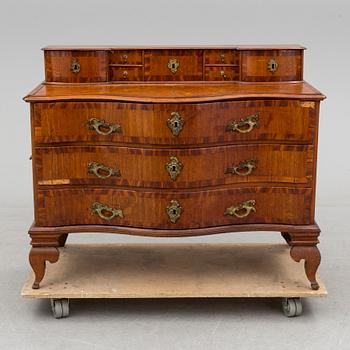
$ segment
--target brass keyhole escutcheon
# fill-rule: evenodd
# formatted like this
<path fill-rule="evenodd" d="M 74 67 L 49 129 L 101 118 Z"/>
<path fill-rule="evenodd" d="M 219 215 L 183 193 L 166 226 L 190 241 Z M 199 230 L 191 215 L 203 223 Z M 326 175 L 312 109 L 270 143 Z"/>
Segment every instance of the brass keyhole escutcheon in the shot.
<path fill-rule="evenodd" d="M 174 182 L 176 179 L 180 174 L 183 168 L 183 164 L 180 162 L 176 156 L 172 156 L 171 155 L 170 160 L 166 165 L 165 167 L 170 177 Z"/>
<path fill-rule="evenodd" d="M 74 58 L 73 58 L 70 69 L 73 73 L 79 73 L 81 68 L 78 59 Z"/>
<path fill-rule="evenodd" d="M 279 66 L 276 60 L 272 58 L 268 61 L 267 65 L 267 69 L 271 72 L 276 72 Z"/>
<path fill-rule="evenodd" d="M 182 207 L 181 206 L 177 200 L 171 200 L 169 205 L 167 206 L 166 211 L 167 214 L 171 222 L 171 223 L 175 223 L 180 217 L 183 211 Z"/>
<path fill-rule="evenodd" d="M 180 64 L 176 58 L 172 58 L 170 59 L 169 59 L 168 63 L 168 67 L 170 71 L 174 74 L 176 73 Z"/>
<path fill-rule="evenodd" d="M 184 124 L 184 120 L 181 115 L 177 112 L 171 112 L 171 116 L 167 121 L 167 125 L 168 127 L 171 131 L 174 136 L 178 136 L 182 129 Z"/>

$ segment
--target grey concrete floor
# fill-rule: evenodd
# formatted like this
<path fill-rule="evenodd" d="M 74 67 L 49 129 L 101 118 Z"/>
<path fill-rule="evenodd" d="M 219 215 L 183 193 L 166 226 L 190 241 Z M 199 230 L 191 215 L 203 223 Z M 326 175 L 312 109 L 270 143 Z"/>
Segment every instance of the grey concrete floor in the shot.
<path fill-rule="evenodd" d="M 280 300 L 270 299 L 208 299 L 132 300 L 76 300 L 71 303 L 71 317 L 58 320 L 53 318 L 47 300 L 26 300 L 21 298 L 20 291 L 29 270 L 27 259 L 29 240 L 26 233 L 32 220 L 31 209 L 8 209 L 0 211 L 1 218 L 0 311 L 0 350 L 81 349 L 85 350 L 120 349 L 182 349 L 319 349 L 350 349 L 350 308 L 348 300 L 350 284 L 350 261 L 348 253 L 350 249 L 350 240 L 348 220 L 349 208 L 320 207 L 317 214 L 318 222 L 322 229 L 320 249 L 322 254 L 322 261 L 319 272 L 330 294 L 327 298 L 303 300 L 304 312 L 301 317 L 290 319 L 283 316 L 280 307 Z M 277 233 L 248 233 L 244 234 L 231 234 L 182 239 L 170 239 L 174 242 L 282 242 Z M 111 235 L 77 235 L 70 238 L 70 242 L 169 242 L 169 240 Z"/>

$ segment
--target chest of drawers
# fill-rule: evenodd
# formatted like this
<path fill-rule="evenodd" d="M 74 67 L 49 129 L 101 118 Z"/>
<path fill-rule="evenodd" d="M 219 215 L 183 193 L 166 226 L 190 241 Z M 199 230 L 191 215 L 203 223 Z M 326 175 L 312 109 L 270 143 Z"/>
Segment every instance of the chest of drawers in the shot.
<path fill-rule="evenodd" d="M 305 260 L 305 271 L 313 289 L 317 289 L 316 272 L 320 262 L 320 254 L 317 247 L 320 230 L 314 220 L 318 123 L 320 102 L 325 96 L 303 80 L 303 46 L 287 46 L 173 47 L 45 47 L 45 81 L 24 98 L 31 106 L 31 117 L 35 220 L 29 231 L 32 247 L 28 258 L 35 273 L 33 288 L 37 288 L 45 275 L 45 261 L 56 262 L 59 257 L 59 248 L 65 245 L 68 234 L 82 232 L 101 232 L 164 237 L 206 235 L 226 232 L 279 231 L 291 248 L 291 256 L 295 261 Z"/>

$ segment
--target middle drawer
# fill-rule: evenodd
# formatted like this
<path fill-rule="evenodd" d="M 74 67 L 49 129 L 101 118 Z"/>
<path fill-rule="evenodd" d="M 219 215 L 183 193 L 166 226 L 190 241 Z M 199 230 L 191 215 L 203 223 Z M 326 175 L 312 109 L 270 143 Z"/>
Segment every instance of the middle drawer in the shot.
<path fill-rule="evenodd" d="M 266 183 L 285 183 L 306 184 L 311 181 L 313 169 L 313 145 L 305 145 L 252 144 L 253 145 L 238 145 L 183 149 L 156 149 L 102 146 L 73 146 L 51 147 L 37 147 L 35 153 L 36 177 L 39 185 L 60 185 L 64 184 L 81 185 L 106 185 L 129 186 L 160 188 L 189 188 L 209 186 L 259 182 Z"/>

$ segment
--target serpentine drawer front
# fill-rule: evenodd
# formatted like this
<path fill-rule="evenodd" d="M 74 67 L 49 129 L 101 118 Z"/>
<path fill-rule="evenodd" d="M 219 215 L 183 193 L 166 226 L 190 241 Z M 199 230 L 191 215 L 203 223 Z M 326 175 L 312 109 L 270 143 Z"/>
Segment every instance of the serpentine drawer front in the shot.
<path fill-rule="evenodd" d="M 216 185 L 245 184 L 257 182 L 272 183 L 285 183 L 311 185 L 313 173 L 313 146 L 306 145 L 256 144 L 258 145 L 241 145 L 204 148 L 166 149 L 133 148 L 109 146 L 80 146 L 38 147 L 35 153 L 37 168 L 36 172 L 38 185 L 58 185 L 62 184 L 83 185 L 111 185 L 162 188 L 187 188 Z"/>
<path fill-rule="evenodd" d="M 315 207 L 317 142 L 320 101 L 326 97 L 303 80 L 303 47 L 296 45 L 278 46 L 169 47 L 45 47 L 45 81 L 24 98 L 31 106 L 32 152 L 34 186 L 35 220 L 29 231 L 32 248 L 28 257 L 36 276 L 32 288 L 38 288 L 45 275 L 45 261 L 56 262 L 69 234 L 75 232 L 102 232 L 154 236 L 185 236 L 244 231 L 279 231 L 290 246 L 292 259 L 306 261 L 305 269 L 312 288 L 317 289 L 316 273 L 320 260 L 317 244 L 320 231 L 314 219 Z"/>
<path fill-rule="evenodd" d="M 271 141 L 312 143 L 314 136 L 318 113 L 318 102 L 312 102 L 306 103 L 301 100 L 250 100 L 244 101 L 185 104 L 159 104 L 125 103 L 91 102 L 62 102 L 34 104 L 33 118 L 34 134 L 34 140 L 38 143 L 81 142 L 113 142 L 155 145 L 173 145 L 223 143 L 236 143 L 246 141 Z"/>
<path fill-rule="evenodd" d="M 244 223 L 309 224 L 311 216 L 311 189 L 307 188 L 267 187 L 244 187 L 237 189 L 204 190 L 192 192 L 188 191 L 179 193 L 166 191 L 99 189 L 101 188 L 41 190 L 38 191 L 38 207 L 36 221 L 39 226 L 82 225 L 87 224 L 116 225 L 149 228 L 156 228 L 176 229 L 208 227 Z M 233 209 L 243 203 L 247 206 L 240 209 Z M 102 204 L 100 213 L 94 203 Z M 120 214 L 113 216 L 113 210 L 121 210 Z M 174 208 L 173 212 L 167 213 L 172 204 Z"/>

